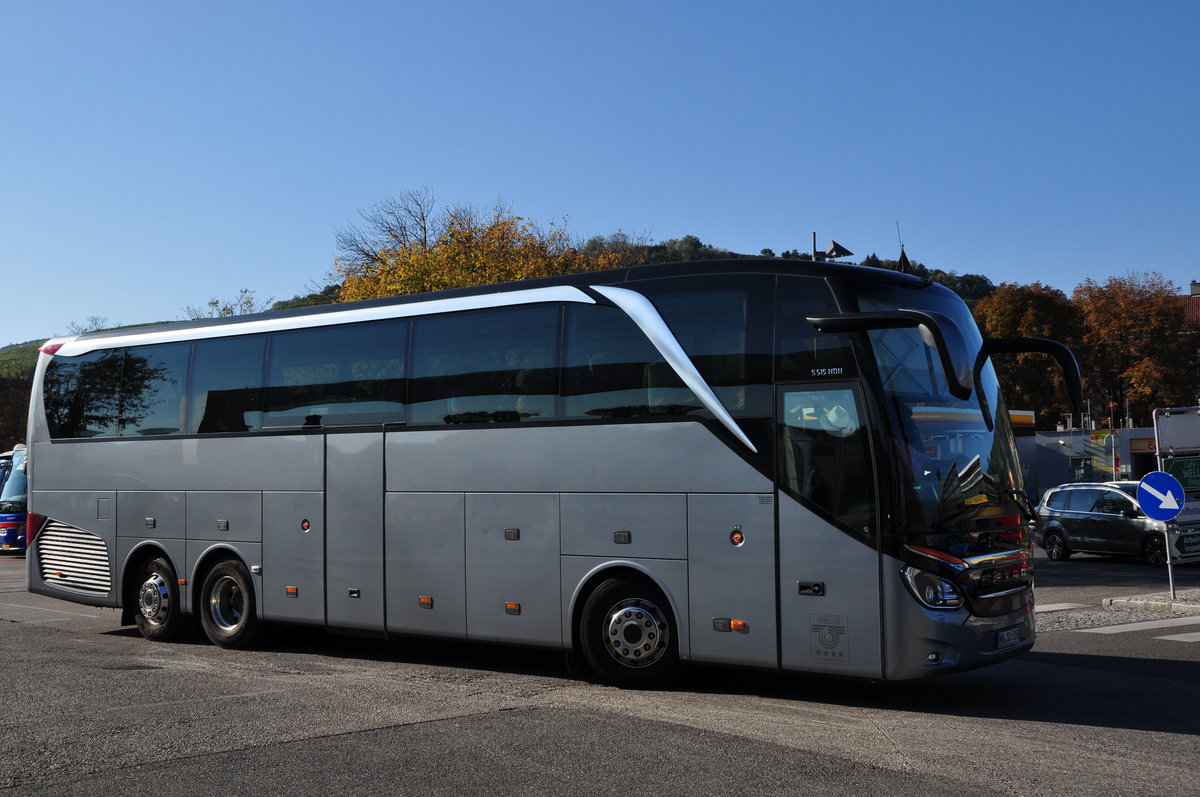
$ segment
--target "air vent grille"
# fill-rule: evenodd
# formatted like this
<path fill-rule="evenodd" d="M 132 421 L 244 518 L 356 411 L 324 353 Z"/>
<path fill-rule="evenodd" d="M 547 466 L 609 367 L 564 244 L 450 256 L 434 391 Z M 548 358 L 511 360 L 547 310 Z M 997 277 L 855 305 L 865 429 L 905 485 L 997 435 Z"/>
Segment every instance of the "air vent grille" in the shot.
<path fill-rule="evenodd" d="M 102 595 L 110 592 L 112 580 L 107 548 L 103 540 L 97 536 L 72 526 L 56 521 L 49 521 L 38 535 L 35 542 L 43 581 L 47 584 L 67 589 Z"/>

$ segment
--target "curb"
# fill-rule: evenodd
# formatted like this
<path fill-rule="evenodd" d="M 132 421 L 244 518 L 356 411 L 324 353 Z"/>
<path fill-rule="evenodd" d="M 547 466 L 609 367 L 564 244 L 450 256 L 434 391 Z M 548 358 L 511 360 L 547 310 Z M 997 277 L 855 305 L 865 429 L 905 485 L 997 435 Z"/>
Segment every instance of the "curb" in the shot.
<path fill-rule="evenodd" d="M 1200 614 L 1200 590 L 1185 590 L 1176 592 L 1176 599 L 1172 599 L 1169 593 L 1159 593 L 1140 596 L 1135 596 L 1116 598 L 1106 598 L 1101 601 L 1103 606 L 1115 608 L 1134 608 L 1185 614 Z"/>

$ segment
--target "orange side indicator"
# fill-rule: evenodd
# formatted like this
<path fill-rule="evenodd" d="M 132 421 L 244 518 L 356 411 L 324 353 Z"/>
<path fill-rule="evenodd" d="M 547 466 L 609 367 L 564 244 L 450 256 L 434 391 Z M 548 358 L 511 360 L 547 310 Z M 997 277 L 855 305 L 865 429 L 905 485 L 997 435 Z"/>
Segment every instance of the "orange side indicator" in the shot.
<path fill-rule="evenodd" d="M 747 626 L 745 621 L 739 620 L 730 620 L 730 629 L 733 631 L 745 631 Z"/>
<path fill-rule="evenodd" d="M 187 584 L 187 580 L 183 578 L 179 578 L 178 581 L 178 585 L 181 586 L 186 586 Z"/>
<path fill-rule="evenodd" d="M 433 598 L 430 596 L 419 596 L 419 604 L 420 608 L 429 609 L 433 609 Z"/>

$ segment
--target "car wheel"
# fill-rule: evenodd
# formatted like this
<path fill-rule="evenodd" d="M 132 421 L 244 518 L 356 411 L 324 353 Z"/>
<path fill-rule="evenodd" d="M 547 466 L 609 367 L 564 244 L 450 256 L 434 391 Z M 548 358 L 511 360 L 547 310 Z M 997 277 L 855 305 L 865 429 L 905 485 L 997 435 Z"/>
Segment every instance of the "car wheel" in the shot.
<path fill-rule="evenodd" d="M 1167 561 L 1166 541 L 1160 533 L 1156 533 L 1145 539 L 1143 546 L 1143 555 L 1147 562 L 1153 566 L 1164 566 Z"/>
<path fill-rule="evenodd" d="M 213 567 L 205 577 L 201 591 L 200 619 L 205 633 L 212 643 L 224 648 L 243 648 L 249 646 L 258 635 L 258 623 L 256 615 L 254 590 L 249 573 L 241 562 L 234 560 L 226 560 Z"/>
<path fill-rule="evenodd" d="M 611 578 L 591 593 L 583 608 L 580 624 L 580 644 L 585 658 L 594 672 L 605 681 L 622 687 L 649 688 L 660 686 L 670 681 L 677 673 L 679 665 L 676 630 L 665 596 L 651 584 L 624 578 Z"/>
<path fill-rule="evenodd" d="M 178 580 L 175 572 L 169 562 L 163 557 L 156 557 L 143 564 L 139 572 L 137 591 L 135 598 L 137 611 L 134 618 L 136 626 L 144 638 L 153 641 L 167 641 L 177 638 L 184 629 L 185 619 L 180 607 Z"/>
<path fill-rule="evenodd" d="M 1057 532 L 1050 532 L 1045 535 L 1043 546 L 1049 559 L 1056 561 L 1065 561 L 1071 556 L 1071 552 L 1066 545 L 1065 540 L 1061 534 Z"/>

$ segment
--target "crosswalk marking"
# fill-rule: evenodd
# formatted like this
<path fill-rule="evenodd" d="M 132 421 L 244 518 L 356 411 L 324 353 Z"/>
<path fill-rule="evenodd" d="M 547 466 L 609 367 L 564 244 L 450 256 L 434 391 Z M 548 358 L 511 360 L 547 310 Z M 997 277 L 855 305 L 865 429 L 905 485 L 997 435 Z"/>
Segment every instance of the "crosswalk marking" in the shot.
<path fill-rule="evenodd" d="M 1181 634 L 1155 637 L 1155 639 L 1184 642 L 1200 642 L 1200 632 L 1193 632 Z"/>
<path fill-rule="evenodd" d="M 1036 613 L 1050 612 L 1066 610 L 1086 607 L 1082 604 L 1066 603 L 1057 603 L 1055 604 L 1036 605 Z"/>
<path fill-rule="evenodd" d="M 1168 628 L 1179 626 L 1200 624 L 1200 615 L 1191 615 L 1184 617 L 1140 622 L 1086 629 L 1080 629 L 1081 633 L 1111 634 Z"/>

